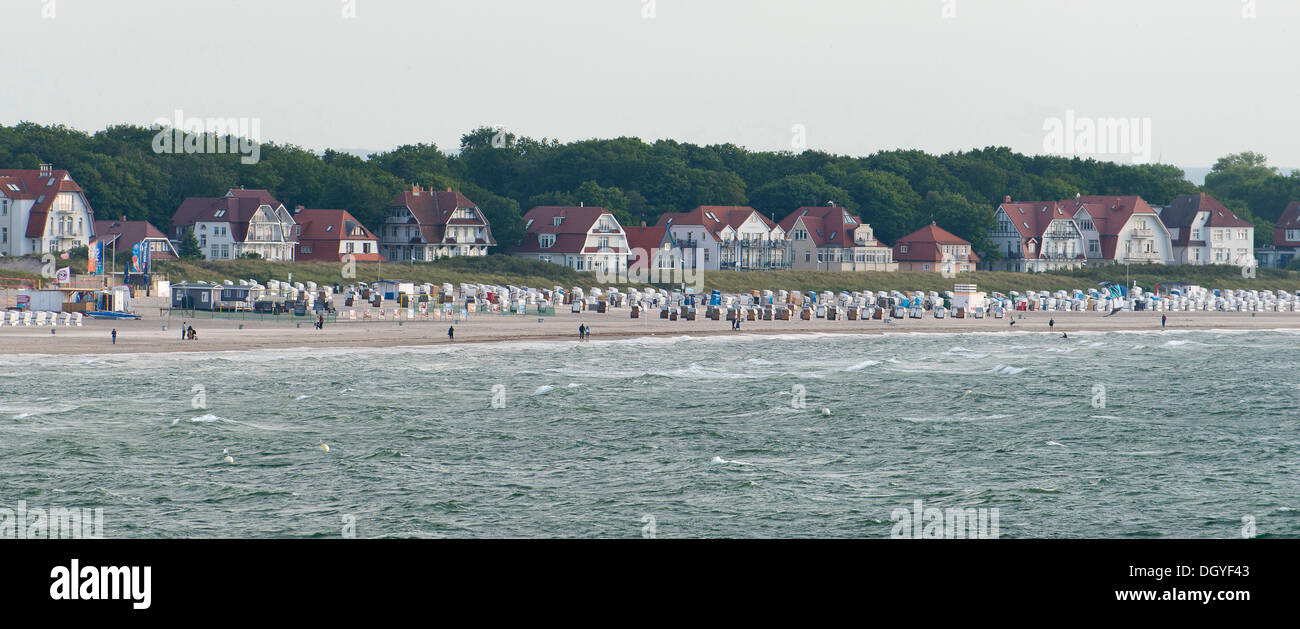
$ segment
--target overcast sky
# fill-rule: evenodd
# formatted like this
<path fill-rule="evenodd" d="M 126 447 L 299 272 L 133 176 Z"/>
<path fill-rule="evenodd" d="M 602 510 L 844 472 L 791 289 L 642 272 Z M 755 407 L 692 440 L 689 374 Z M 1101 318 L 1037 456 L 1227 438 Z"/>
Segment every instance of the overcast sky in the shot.
<path fill-rule="evenodd" d="M 895 147 L 944 152 L 1001 144 L 1025 153 L 1044 153 L 1047 120 L 1130 118 L 1151 132 L 1151 159 L 1183 166 L 1209 166 L 1219 156 L 1248 149 L 1265 153 L 1275 166 L 1300 166 L 1298 52 L 1300 3 L 1295 0 L 3 0 L 0 4 L 0 125 L 24 121 L 59 123 L 93 131 L 114 123 L 148 124 L 181 108 L 188 116 L 258 118 L 263 139 L 314 148 L 387 149 L 402 143 L 431 142 L 454 151 L 462 133 L 480 125 L 501 126 L 522 135 L 570 140 L 627 135 L 785 151 L 795 146 L 801 124 L 809 148 L 860 156 Z"/>

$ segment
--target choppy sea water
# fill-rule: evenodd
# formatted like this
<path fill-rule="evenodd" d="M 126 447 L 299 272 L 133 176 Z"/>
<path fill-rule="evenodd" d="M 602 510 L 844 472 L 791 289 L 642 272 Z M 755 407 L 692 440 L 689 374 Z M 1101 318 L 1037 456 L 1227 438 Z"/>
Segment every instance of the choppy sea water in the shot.
<path fill-rule="evenodd" d="M 657 537 L 889 537 L 892 511 L 923 500 L 926 507 L 998 508 L 1001 537 L 1240 537 L 1247 516 L 1260 537 L 1300 537 L 1300 372 L 1294 364 L 1300 333 L 1212 332 L 1077 333 L 1068 339 L 1033 333 L 757 336 L 467 344 L 449 347 L 320 351 L 298 350 L 111 356 L 0 357 L 0 506 L 104 508 L 104 537 L 335 537 L 354 532 L 357 537 L 643 537 L 651 528 Z"/>

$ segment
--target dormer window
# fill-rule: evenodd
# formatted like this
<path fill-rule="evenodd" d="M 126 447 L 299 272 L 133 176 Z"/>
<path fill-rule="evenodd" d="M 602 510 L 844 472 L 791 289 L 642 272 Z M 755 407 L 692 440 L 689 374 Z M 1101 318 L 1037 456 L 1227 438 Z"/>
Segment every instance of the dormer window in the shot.
<path fill-rule="evenodd" d="M 549 248 L 554 245 L 556 238 L 554 234 L 539 234 L 539 243 L 542 248 Z"/>
<path fill-rule="evenodd" d="M 214 215 L 215 218 L 219 218 L 223 217 L 226 213 L 227 212 L 223 209 L 224 210 L 217 210 Z"/>
<path fill-rule="evenodd" d="M 556 226 L 560 226 L 563 220 L 563 217 L 559 216 L 557 216 L 553 218 L 553 225 Z"/>

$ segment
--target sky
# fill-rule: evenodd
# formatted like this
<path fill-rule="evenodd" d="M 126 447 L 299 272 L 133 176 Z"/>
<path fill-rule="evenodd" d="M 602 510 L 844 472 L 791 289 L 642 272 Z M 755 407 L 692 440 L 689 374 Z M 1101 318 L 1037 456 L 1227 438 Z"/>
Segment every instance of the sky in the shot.
<path fill-rule="evenodd" d="M 1155 161 L 1187 167 L 1210 166 L 1223 155 L 1250 149 L 1265 154 L 1275 166 L 1300 166 L 1297 124 L 1300 1 L 1288 0 L 2 0 L 0 9 L 0 125 L 28 121 L 94 130 L 121 123 L 148 125 L 163 117 L 244 118 L 258 121 L 262 140 L 316 149 L 381 150 L 421 141 L 454 151 L 462 134 L 485 124 L 525 136 L 565 141 L 626 136 L 707 144 L 733 143 L 757 150 L 813 149 L 854 156 L 898 148 L 940 153 L 1001 145 L 1029 154 L 1077 154 L 1122 162 Z M 1097 128 L 1123 128 L 1127 133 L 1111 136 Z"/>

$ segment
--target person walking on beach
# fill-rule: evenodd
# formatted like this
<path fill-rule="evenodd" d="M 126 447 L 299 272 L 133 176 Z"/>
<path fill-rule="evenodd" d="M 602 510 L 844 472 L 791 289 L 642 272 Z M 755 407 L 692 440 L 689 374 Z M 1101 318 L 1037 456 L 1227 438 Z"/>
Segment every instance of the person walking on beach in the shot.
<path fill-rule="evenodd" d="M 181 340 L 185 340 L 187 336 L 187 332 L 188 322 L 183 322 L 181 333 Z"/>
<path fill-rule="evenodd" d="M 1051 331 L 1054 327 L 1054 318 L 1050 319 L 1049 320 L 1049 331 Z"/>
<path fill-rule="evenodd" d="M 115 345 L 117 334 L 115 327 L 111 332 L 112 344 Z"/>
<path fill-rule="evenodd" d="M 449 343 L 454 343 L 454 326 L 450 326 L 448 330 L 447 334 L 449 338 Z"/>
<path fill-rule="evenodd" d="M 1161 321 L 1162 331 L 1165 329 L 1167 321 L 1167 315 L 1162 315 Z"/>

